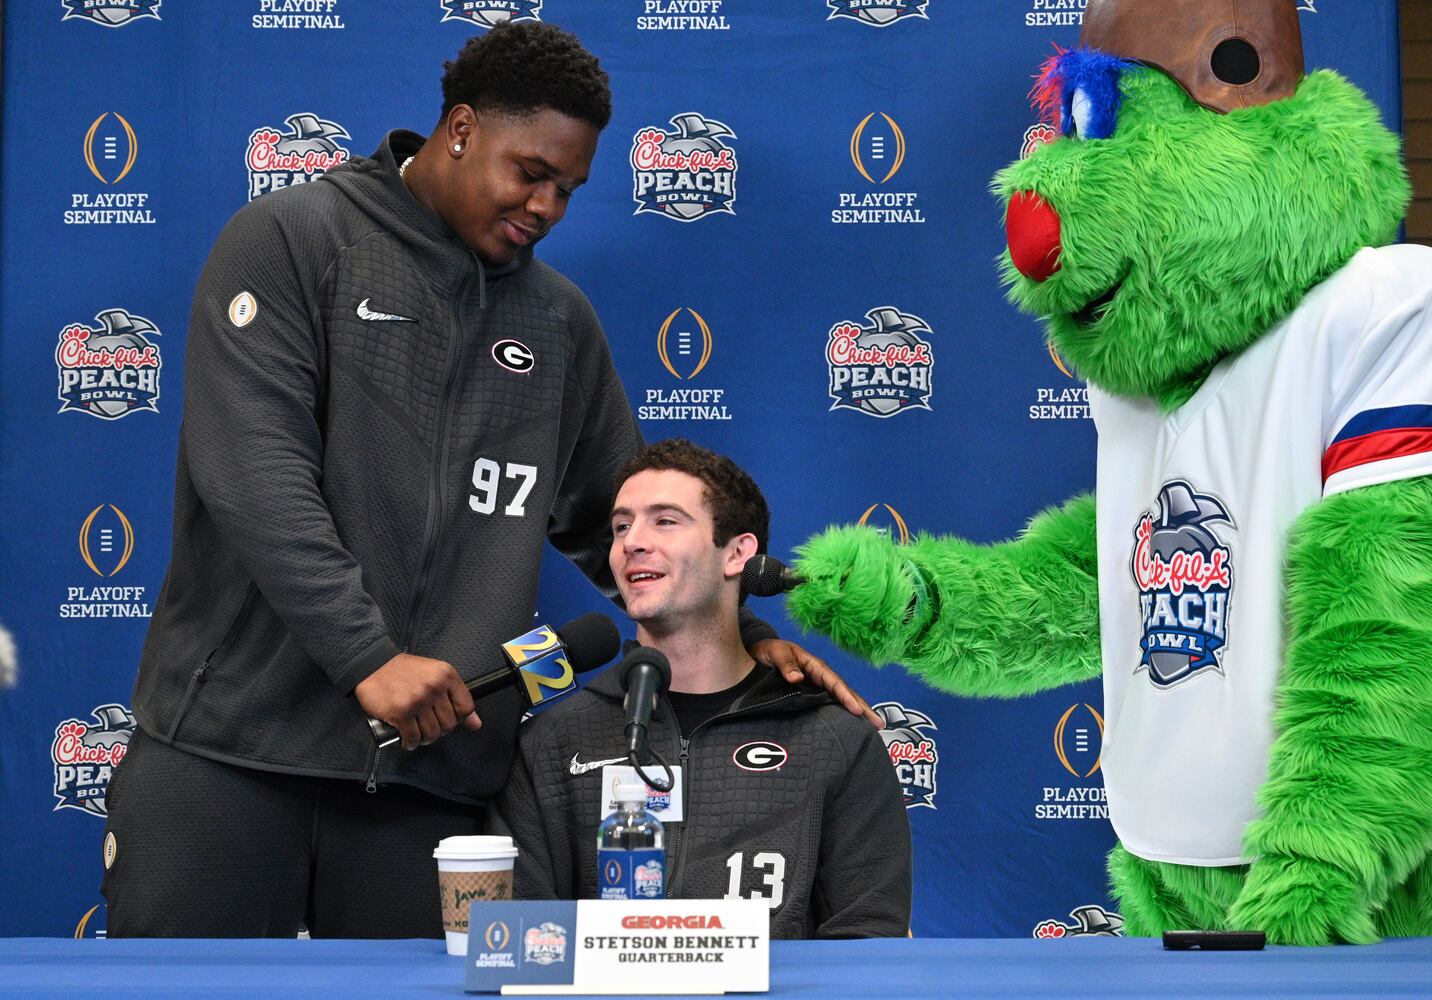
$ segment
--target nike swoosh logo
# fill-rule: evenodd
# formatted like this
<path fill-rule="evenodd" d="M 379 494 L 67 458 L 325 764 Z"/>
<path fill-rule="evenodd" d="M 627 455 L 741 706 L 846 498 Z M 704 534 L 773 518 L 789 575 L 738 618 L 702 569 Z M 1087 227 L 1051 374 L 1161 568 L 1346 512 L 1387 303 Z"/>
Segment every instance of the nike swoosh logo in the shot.
<path fill-rule="evenodd" d="M 412 318 L 399 315 L 373 311 L 367 307 L 370 299 L 366 298 L 356 307 L 356 313 L 359 318 L 366 321 L 385 321 L 416 322 Z"/>
<path fill-rule="evenodd" d="M 580 762 L 578 754 L 574 754 L 569 764 L 569 773 L 574 776 L 583 774 L 607 765 L 627 762 L 628 758 L 621 757 L 588 762 Z"/>

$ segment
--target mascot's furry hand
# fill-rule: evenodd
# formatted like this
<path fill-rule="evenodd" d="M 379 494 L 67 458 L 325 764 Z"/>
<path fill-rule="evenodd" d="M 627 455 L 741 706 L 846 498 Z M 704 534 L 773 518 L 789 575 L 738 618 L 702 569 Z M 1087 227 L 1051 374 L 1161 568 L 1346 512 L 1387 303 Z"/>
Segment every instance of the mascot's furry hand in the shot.
<path fill-rule="evenodd" d="M 790 593 L 787 610 L 800 625 L 829 635 L 840 646 L 878 664 L 900 661 L 935 687 L 952 693 L 985 696 L 1015 696 L 1099 675 L 1094 500 L 1085 495 L 1035 517 L 1019 540 L 1000 546 L 981 546 L 955 539 L 921 536 L 903 547 L 869 527 L 834 527 L 799 547 L 796 570 L 807 582 Z"/>
<path fill-rule="evenodd" d="M 838 645 L 878 664 L 906 659 L 917 631 L 914 622 L 917 606 L 915 582 L 918 578 L 913 562 L 902 557 L 884 534 L 866 526 L 834 527 L 801 546 L 798 571 L 806 582 L 789 596 L 788 610 L 802 626 L 830 636 Z"/>
<path fill-rule="evenodd" d="M 1010 242 L 1002 268 L 1016 306 L 1047 319 L 1049 340 L 1088 382 L 1099 437 L 1099 493 L 1038 516 L 1019 539 L 989 547 L 926 537 L 899 549 L 872 531 L 836 528 L 808 542 L 796 569 L 811 581 L 789 595 L 793 617 L 876 662 L 897 661 L 943 691 L 1011 696 L 1096 675 L 1105 649 L 1105 787 L 1121 841 L 1108 862 L 1128 934 L 1185 928 L 1265 930 L 1274 943 L 1314 944 L 1432 933 L 1432 251 L 1390 243 L 1410 193 L 1396 138 L 1360 91 L 1330 70 L 1302 75 L 1298 14 L 1293 0 L 1089 0 L 1079 47 L 1046 63 L 1035 97 L 1063 135 L 996 176 Z"/>

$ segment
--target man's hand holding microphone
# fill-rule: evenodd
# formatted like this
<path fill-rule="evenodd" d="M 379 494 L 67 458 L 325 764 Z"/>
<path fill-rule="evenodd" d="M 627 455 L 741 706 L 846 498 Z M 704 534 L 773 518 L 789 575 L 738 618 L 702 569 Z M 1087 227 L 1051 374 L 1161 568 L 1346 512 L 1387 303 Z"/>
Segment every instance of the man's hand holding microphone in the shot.
<path fill-rule="evenodd" d="M 556 629 L 543 625 L 502 644 L 502 664 L 466 682 L 447 661 L 403 653 L 389 661 L 358 685 L 354 693 L 369 718 L 369 725 L 380 748 L 399 741 L 407 751 L 431 743 L 462 724 L 474 732 L 483 725 L 474 708 L 474 700 L 495 692 L 516 690 L 525 710 L 577 689 L 575 674 L 597 668 L 614 658 L 620 647 L 620 634 L 611 619 L 599 613 L 588 613 Z"/>
<path fill-rule="evenodd" d="M 482 723 L 475 709 L 473 696 L 454 667 L 445 661 L 408 653 L 400 653 L 358 684 L 353 693 L 366 714 L 395 728 L 405 751 L 429 744 L 451 731 L 460 724 L 473 731 L 480 730 Z"/>

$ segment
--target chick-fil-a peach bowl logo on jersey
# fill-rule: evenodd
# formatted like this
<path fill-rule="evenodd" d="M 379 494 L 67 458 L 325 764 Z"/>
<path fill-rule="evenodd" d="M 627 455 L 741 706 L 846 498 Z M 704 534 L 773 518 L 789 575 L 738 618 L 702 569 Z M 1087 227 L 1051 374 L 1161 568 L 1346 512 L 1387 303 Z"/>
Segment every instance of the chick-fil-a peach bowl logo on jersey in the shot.
<path fill-rule="evenodd" d="M 1211 529 L 1216 523 L 1237 529 L 1223 501 L 1211 494 L 1200 493 L 1186 480 L 1171 480 L 1161 487 L 1155 510 L 1143 514 L 1136 525 L 1130 569 L 1139 594 L 1142 629 L 1140 663 L 1135 672 L 1146 671 L 1151 682 L 1159 687 L 1168 687 L 1199 675 L 1223 673 L 1233 580 L 1232 550 Z"/>
<path fill-rule="evenodd" d="M 504 21 L 539 20 L 543 0 L 439 0 L 443 15 L 440 23 L 450 21 L 460 21 L 484 28 L 490 28 Z"/>
<path fill-rule="evenodd" d="M 249 137 L 245 163 L 249 173 L 249 201 L 272 190 L 311 181 L 350 158 L 350 151 L 338 145 L 338 140 L 352 138 L 343 126 L 310 113 L 297 113 L 285 119 L 286 131 L 273 126 L 263 126 L 253 131 Z"/>
<path fill-rule="evenodd" d="M 848 18 L 873 27 L 887 27 L 906 18 L 929 19 L 926 10 L 929 0 L 826 0 L 829 11 L 827 19 Z"/>
<path fill-rule="evenodd" d="M 929 409 L 934 361 L 931 344 L 919 335 L 932 333 L 927 323 L 918 316 L 907 314 L 892 306 L 882 306 L 867 311 L 868 326 L 849 321 L 837 322 L 829 331 L 826 349 L 826 357 L 829 369 L 829 395 L 834 401 L 829 410 L 850 408 L 873 417 L 886 418 L 908 410 Z"/>
<path fill-rule="evenodd" d="M 158 12 L 163 0 L 61 0 L 61 6 L 65 12 L 61 21 L 75 19 L 88 20 L 106 27 L 121 27 L 143 18 L 161 19 Z"/>
<path fill-rule="evenodd" d="M 691 222 L 718 213 L 734 214 L 738 165 L 734 150 L 724 140 L 737 138 L 728 125 L 693 112 L 674 115 L 670 120 L 675 130 L 668 132 L 656 126 L 643 127 L 635 134 L 630 156 L 634 179 L 633 197 L 638 207 L 633 214 L 650 213 L 683 222 Z"/>
<path fill-rule="evenodd" d="M 162 363 L 160 347 L 149 338 L 160 335 L 158 328 L 146 318 L 131 314 L 119 307 L 97 313 L 98 329 L 75 323 L 61 329 L 55 355 L 58 374 L 59 412 L 74 410 L 105 420 L 117 420 L 139 410 L 157 411 Z"/>

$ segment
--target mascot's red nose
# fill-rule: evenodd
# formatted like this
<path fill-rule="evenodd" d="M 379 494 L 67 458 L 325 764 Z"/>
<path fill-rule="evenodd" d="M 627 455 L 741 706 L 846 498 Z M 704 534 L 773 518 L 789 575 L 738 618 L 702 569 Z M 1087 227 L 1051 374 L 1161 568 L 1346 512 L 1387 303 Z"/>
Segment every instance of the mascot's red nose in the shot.
<path fill-rule="evenodd" d="M 1008 205 L 1005 222 L 1009 249 L 1014 266 L 1026 277 L 1035 281 L 1044 281 L 1059 268 L 1061 247 L 1060 236 L 1060 218 L 1056 210 L 1033 191 L 1020 191 L 1013 194 Z"/>

